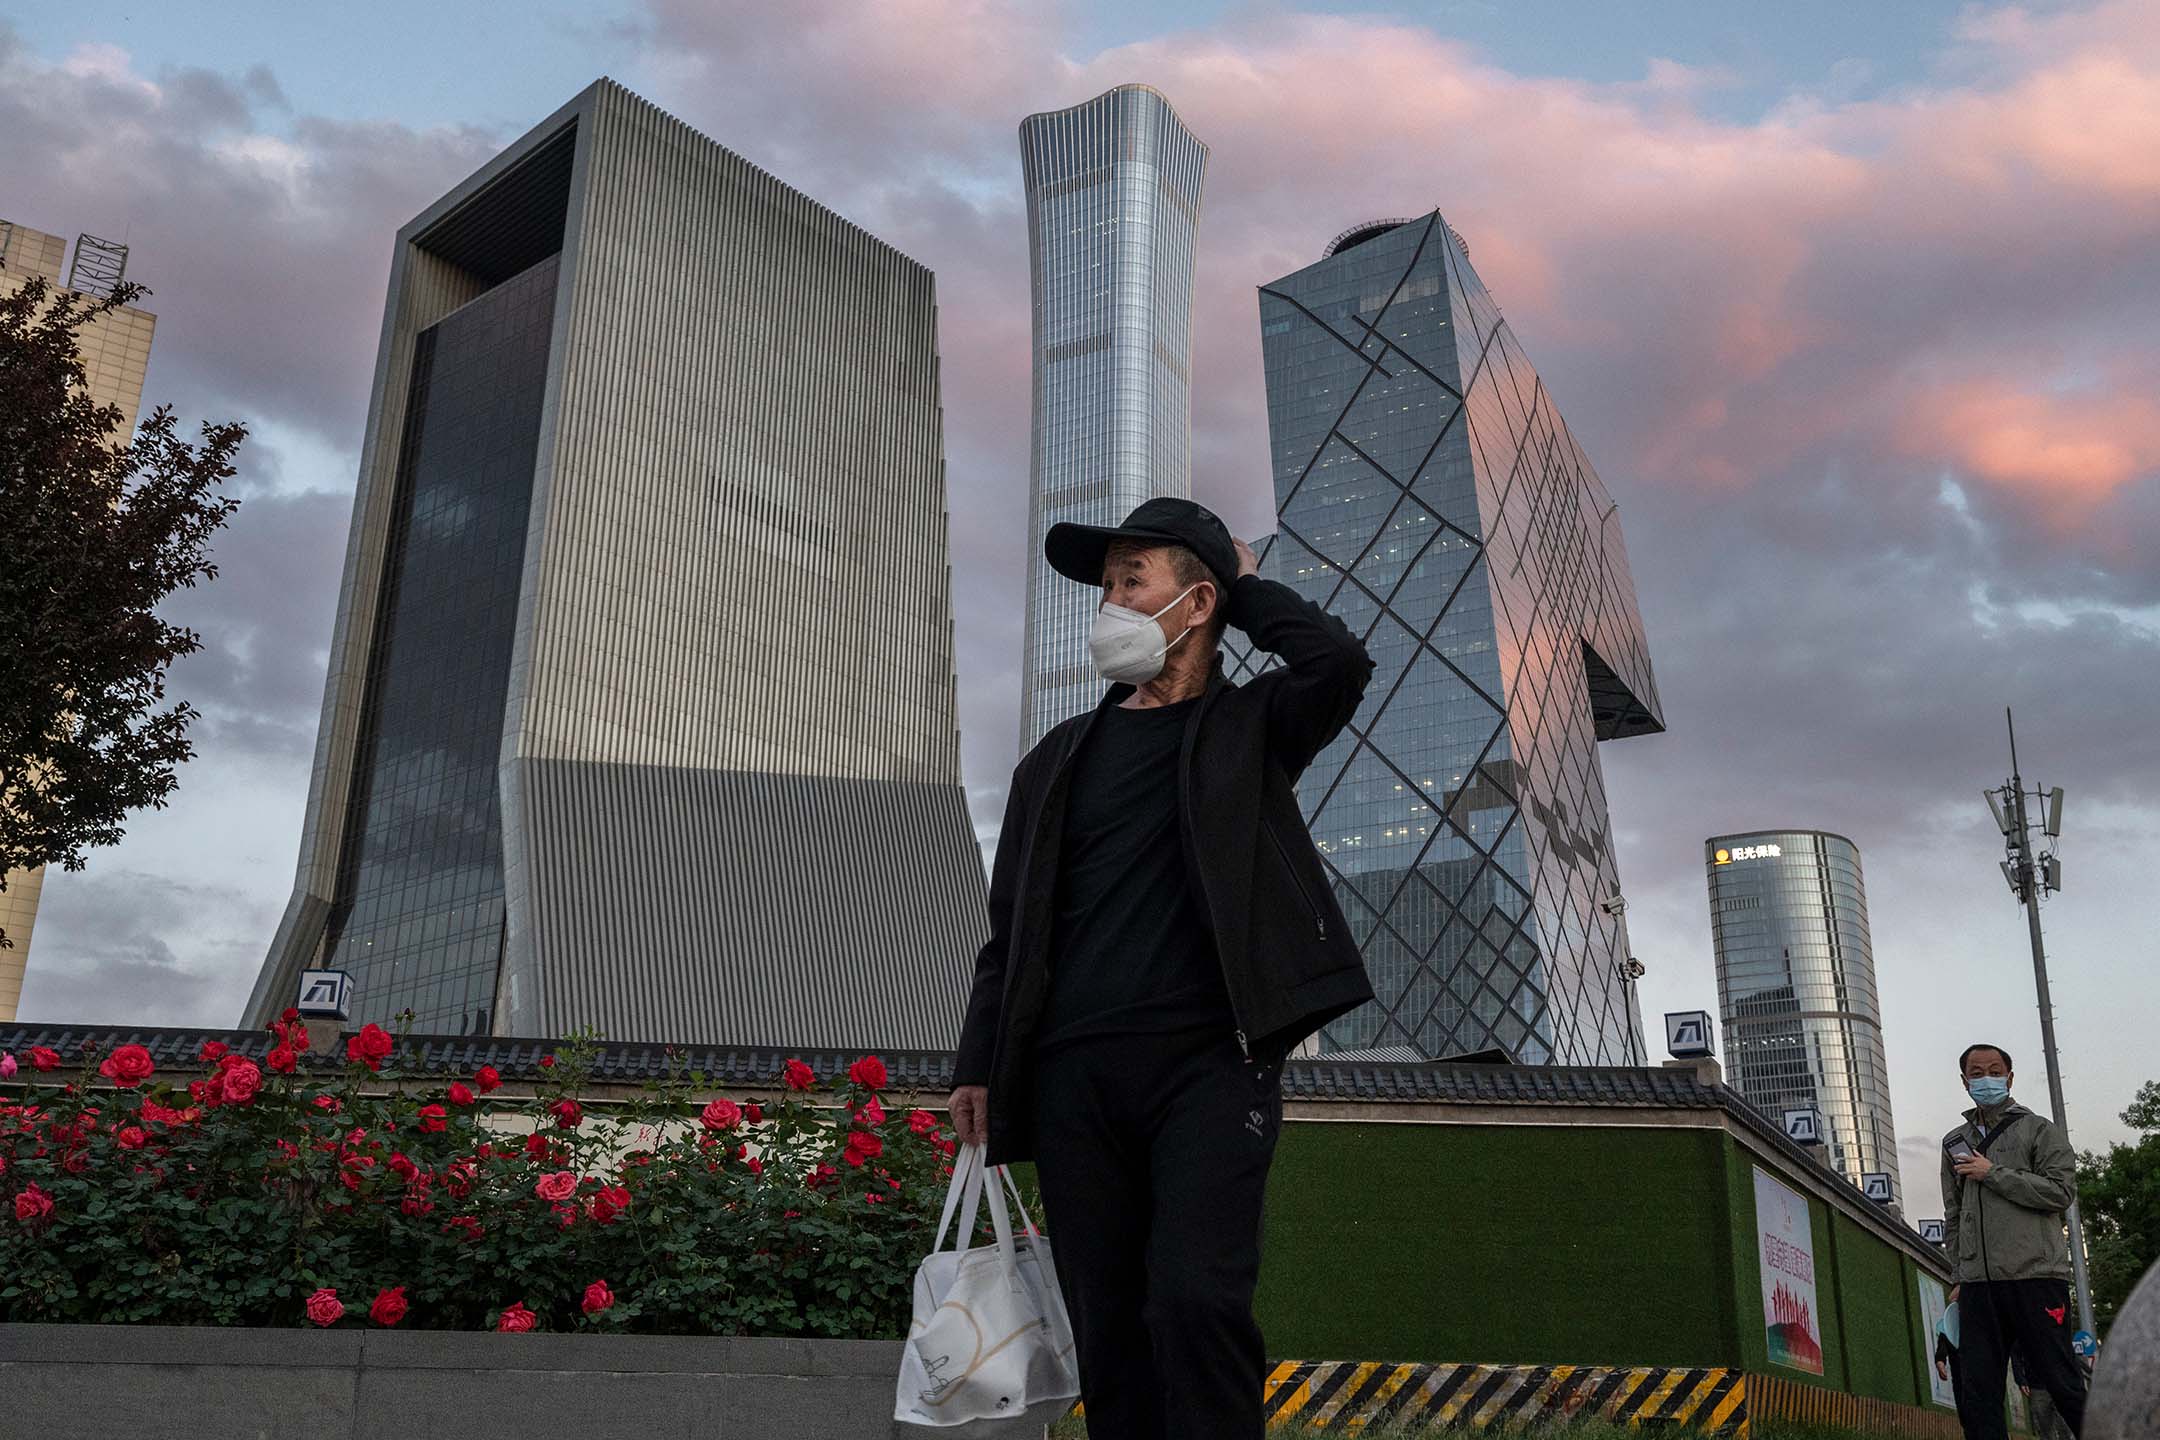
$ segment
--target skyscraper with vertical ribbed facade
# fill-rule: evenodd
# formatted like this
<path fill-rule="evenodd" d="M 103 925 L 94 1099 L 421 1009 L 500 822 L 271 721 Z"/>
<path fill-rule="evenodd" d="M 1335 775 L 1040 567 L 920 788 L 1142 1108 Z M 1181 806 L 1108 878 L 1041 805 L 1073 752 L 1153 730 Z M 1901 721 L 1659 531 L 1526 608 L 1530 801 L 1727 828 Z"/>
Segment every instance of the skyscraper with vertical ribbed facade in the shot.
<path fill-rule="evenodd" d="M 588 1024 L 612 1039 L 779 1045 L 949 1046 L 985 921 L 983 874 L 960 784 L 933 275 L 920 265 L 620 87 L 599 81 L 401 229 L 396 243 L 295 891 L 247 1008 L 254 1024 L 289 1004 L 299 970 L 321 964 L 352 973 L 359 1019 L 383 1021 L 410 1007 L 421 1032 L 557 1035 Z"/>
<path fill-rule="evenodd" d="M 1374 982 L 1376 1000 L 1323 1029 L 1318 1049 L 1426 1059 L 1498 1048 L 1521 1063 L 1639 1064 L 1644 1054 L 1598 750 L 1599 742 L 1664 728 L 1615 505 L 1440 214 L 1352 226 L 1314 264 L 1261 287 L 1259 300 L 1278 531 L 1263 547 L 1263 572 L 1323 605 L 1362 638 L 1377 667 L 1357 716 L 1301 777 L 1299 800 Z M 1233 679 L 1271 662 L 1228 645 Z"/>
<path fill-rule="evenodd" d="M 0 295 L 13 294 L 33 277 L 85 296 L 106 298 L 124 277 L 127 247 L 79 234 L 72 262 L 62 271 L 68 248 L 64 237 L 0 219 Z M 115 442 L 133 432 L 138 416 L 157 317 L 135 306 L 122 306 L 88 324 L 78 336 L 87 393 L 94 404 L 113 406 L 119 413 Z M 7 873 L 0 895 L 0 930 L 11 943 L 0 951 L 0 1023 L 16 1017 L 41 900 L 45 870 L 41 868 Z"/>
<path fill-rule="evenodd" d="M 1884 1041 L 1860 855 L 1854 842 L 1842 836 L 1810 830 L 1771 830 L 1719 836 L 1704 842 L 1728 1081 L 1750 1102 L 1775 1118 L 1787 1107 L 1820 1110 L 1826 1159 L 1856 1183 L 1869 1171 L 1891 1174 L 1894 1197 L 1902 1199 Z"/>
<path fill-rule="evenodd" d="M 1033 379 L 1030 518 L 1020 747 L 1023 753 L 1054 725 L 1094 703 L 1102 687 L 1085 645 L 1096 597 L 1056 575 L 1041 555 L 1045 533 L 1055 523 L 1113 524 L 1151 496 L 1190 497 L 1190 364 L 1195 238 L 1208 153 L 1161 94 L 1146 86 L 1126 84 L 1071 109 L 1029 116 L 1020 127 L 1032 274 Z"/>

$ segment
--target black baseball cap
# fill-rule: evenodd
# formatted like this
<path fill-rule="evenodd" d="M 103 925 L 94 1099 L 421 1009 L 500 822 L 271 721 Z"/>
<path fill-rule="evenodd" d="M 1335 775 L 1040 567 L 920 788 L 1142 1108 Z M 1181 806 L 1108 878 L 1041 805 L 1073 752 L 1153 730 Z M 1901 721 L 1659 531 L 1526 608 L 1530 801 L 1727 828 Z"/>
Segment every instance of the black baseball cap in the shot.
<path fill-rule="evenodd" d="M 1091 586 L 1100 586 L 1107 552 L 1114 543 L 1127 541 L 1150 545 L 1178 544 L 1192 550 L 1214 575 L 1225 596 L 1240 572 L 1236 544 L 1224 523 L 1210 511 L 1191 500 L 1159 496 L 1141 503 L 1116 527 L 1091 526 L 1065 522 L 1053 525 L 1045 536 L 1045 558 L 1063 576 Z"/>

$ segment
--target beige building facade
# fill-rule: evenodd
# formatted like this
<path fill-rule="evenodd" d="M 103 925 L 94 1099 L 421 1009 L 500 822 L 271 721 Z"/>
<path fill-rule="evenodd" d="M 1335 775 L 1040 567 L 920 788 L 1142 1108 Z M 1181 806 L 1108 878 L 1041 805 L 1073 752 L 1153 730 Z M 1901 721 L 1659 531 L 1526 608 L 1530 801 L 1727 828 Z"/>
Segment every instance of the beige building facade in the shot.
<path fill-rule="evenodd" d="M 131 432 L 138 418 L 156 319 L 152 313 L 124 306 L 92 323 L 82 334 L 81 349 L 88 389 L 95 403 L 117 406 L 125 428 Z M 86 236 L 77 240 L 77 264 L 67 268 L 68 245 L 63 237 L 0 219 L 0 296 L 11 294 L 35 276 L 54 286 L 102 284 L 114 257 L 124 265 L 125 247 L 109 247 Z M 44 870 L 8 872 L 0 897 L 0 930 L 13 944 L 0 952 L 0 1023 L 15 1020 L 41 895 Z M 94 283 L 87 276 L 93 269 L 100 276 Z M 99 265 L 85 264 L 93 253 Z"/>

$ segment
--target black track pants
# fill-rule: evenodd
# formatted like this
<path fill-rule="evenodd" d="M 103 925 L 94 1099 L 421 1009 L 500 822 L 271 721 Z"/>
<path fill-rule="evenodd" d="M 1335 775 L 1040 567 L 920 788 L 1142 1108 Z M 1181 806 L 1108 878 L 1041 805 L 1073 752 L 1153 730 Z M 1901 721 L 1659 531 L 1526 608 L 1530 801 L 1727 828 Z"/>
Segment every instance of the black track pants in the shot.
<path fill-rule="evenodd" d="M 2007 1433 L 2005 1414 L 2005 1373 L 2014 1349 L 2023 1358 L 2031 1388 L 2048 1392 L 2072 1433 L 2081 1435 L 2087 1379 L 2070 1346 L 2076 1320 L 2068 1282 L 2058 1279 L 1963 1282 L 1959 1294 L 1960 1360 L 1964 1402 L 1960 1408 L 1968 1440 L 2003 1440 Z"/>
<path fill-rule="evenodd" d="M 1040 1057 L 1036 1092 L 1037 1171 L 1062 1290 L 1073 1324 L 1090 1440 L 1262 1440 L 1265 1355 L 1251 1305 L 1258 1278 L 1263 1197 L 1281 1120 L 1280 1065 L 1246 1061 L 1233 1035 L 1209 1031 L 1176 1035 L 1116 1035 L 1075 1042 Z"/>

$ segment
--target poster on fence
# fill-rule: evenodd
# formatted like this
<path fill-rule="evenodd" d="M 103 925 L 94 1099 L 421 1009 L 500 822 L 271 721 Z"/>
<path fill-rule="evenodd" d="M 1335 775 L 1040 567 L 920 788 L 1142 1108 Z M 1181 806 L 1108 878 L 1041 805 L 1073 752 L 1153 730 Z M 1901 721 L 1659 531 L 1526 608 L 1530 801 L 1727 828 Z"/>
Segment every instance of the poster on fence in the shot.
<path fill-rule="evenodd" d="M 1916 1273 L 1915 1279 L 1925 1332 L 1925 1344 L 1928 1360 L 1927 1370 L 1934 1404 L 1948 1408 L 1955 1409 L 1955 1398 L 1950 1377 L 1936 1373 L 1935 1360 L 1937 1331 L 1947 1309 L 1947 1295 L 1941 1283 L 1931 1275 Z"/>
<path fill-rule="evenodd" d="M 1769 1358 L 1773 1363 L 1819 1375 L 1824 1371 L 1817 1306 L 1811 1222 L 1807 1200 L 1758 1167 L 1754 1173 L 1757 1223 L 1763 1299 Z"/>

